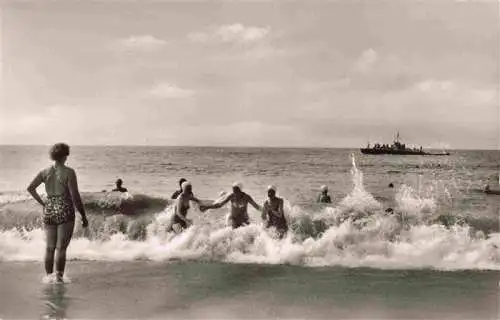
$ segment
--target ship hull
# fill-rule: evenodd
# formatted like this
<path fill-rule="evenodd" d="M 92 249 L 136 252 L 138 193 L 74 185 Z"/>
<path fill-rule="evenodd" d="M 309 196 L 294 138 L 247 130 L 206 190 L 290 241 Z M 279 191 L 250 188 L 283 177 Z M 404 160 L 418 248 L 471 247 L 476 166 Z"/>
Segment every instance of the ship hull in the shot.
<path fill-rule="evenodd" d="M 442 156 L 449 155 L 449 153 L 430 153 L 421 151 L 401 150 L 385 150 L 377 149 L 365 148 L 361 148 L 361 153 L 365 154 L 378 155 L 425 155 L 438 156 Z"/>

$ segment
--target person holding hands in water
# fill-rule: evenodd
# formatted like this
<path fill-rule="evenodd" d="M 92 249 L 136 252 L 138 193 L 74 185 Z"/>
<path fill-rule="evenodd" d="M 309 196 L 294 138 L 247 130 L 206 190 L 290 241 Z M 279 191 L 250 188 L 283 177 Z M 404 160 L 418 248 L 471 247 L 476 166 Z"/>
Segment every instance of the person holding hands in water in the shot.
<path fill-rule="evenodd" d="M 177 199 L 177 198 L 182 192 L 182 184 L 187 181 L 185 178 L 181 178 L 179 181 L 179 188 L 181 188 L 177 190 L 172 194 L 171 199 L 173 200 Z"/>
<path fill-rule="evenodd" d="M 233 229 L 234 228 L 238 228 L 242 226 L 250 224 L 248 213 L 248 204 L 251 204 L 257 211 L 262 211 L 261 207 L 255 202 L 251 196 L 241 190 L 243 187 L 241 183 L 234 183 L 232 188 L 232 192 L 213 204 L 209 205 L 200 206 L 200 209 L 203 211 L 210 209 L 216 209 L 220 208 L 229 202 L 231 202 L 231 211 L 229 217 L 229 221 Z"/>
<path fill-rule="evenodd" d="M 276 196 L 276 187 L 271 185 L 267 189 L 268 199 L 264 203 L 261 217 L 265 224 L 267 228 L 275 228 L 280 238 L 284 237 L 288 230 L 288 224 L 284 212 L 284 203 L 283 199 Z"/>
<path fill-rule="evenodd" d="M 187 218 L 187 214 L 190 207 L 190 200 L 200 204 L 200 200 L 199 200 L 193 195 L 191 182 L 185 180 L 181 185 L 181 193 L 177 197 L 174 210 L 176 211 L 172 218 L 170 229 L 170 231 L 174 231 L 178 233 L 182 231 L 192 225 L 192 220 Z"/>

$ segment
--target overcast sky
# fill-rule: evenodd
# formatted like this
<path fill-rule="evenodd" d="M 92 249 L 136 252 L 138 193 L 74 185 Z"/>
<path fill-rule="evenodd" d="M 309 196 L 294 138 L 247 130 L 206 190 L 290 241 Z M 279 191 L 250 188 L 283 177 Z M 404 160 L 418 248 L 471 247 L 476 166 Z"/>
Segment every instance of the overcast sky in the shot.
<path fill-rule="evenodd" d="M 59 141 L 77 144 L 236 146 L 294 146 L 359 147 L 380 139 L 388 143 L 397 129 L 407 143 L 433 147 L 464 148 L 498 148 L 499 111 L 498 102 L 499 18 L 498 1 L 405 0 L 367 1 L 208 1 L 148 2 L 144 1 L 46 2 L 42 4 L 14 1 L 2 4 L 2 103 L 0 111 L 0 144 L 48 144 Z"/>

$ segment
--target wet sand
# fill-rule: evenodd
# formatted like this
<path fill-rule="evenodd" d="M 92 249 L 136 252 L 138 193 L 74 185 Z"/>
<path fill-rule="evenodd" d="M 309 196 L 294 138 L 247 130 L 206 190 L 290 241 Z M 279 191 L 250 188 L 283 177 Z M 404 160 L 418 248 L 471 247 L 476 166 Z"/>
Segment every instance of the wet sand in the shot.
<path fill-rule="evenodd" d="M 135 318 L 208 319 L 273 319 L 277 318 L 328 319 L 334 318 L 363 319 L 498 319 L 499 309 L 498 272 L 387 271 L 367 269 L 319 268 L 189 262 L 152 262 L 140 261 L 123 263 L 102 262 L 70 261 L 68 273 L 71 283 L 60 285 L 42 283 L 42 264 L 33 262 L 0 264 L 0 319 L 21 319 L 46 317 L 55 318 L 114 319 Z"/>

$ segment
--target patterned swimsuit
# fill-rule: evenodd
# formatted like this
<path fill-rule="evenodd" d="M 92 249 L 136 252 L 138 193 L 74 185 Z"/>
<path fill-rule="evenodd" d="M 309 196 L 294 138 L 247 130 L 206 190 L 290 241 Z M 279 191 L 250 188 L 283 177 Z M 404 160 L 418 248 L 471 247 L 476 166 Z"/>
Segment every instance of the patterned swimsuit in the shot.
<path fill-rule="evenodd" d="M 44 210 L 43 222 L 48 225 L 56 225 L 63 224 L 69 222 L 75 221 L 75 212 L 73 203 L 71 197 L 68 195 L 54 195 L 52 196 L 48 196 Z"/>
<path fill-rule="evenodd" d="M 75 221 L 75 211 L 73 202 L 68 190 L 64 187 L 62 187 L 65 191 L 61 194 L 52 195 L 48 194 L 44 209 L 43 222 L 48 225 L 57 225 Z M 67 183 L 67 178 L 57 171 L 55 167 L 51 167 L 44 173 L 44 181 L 46 185 L 49 184 L 55 188 L 55 185 L 59 186 L 59 190 L 61 190 L 61 186 L 65 186 Z"/>

